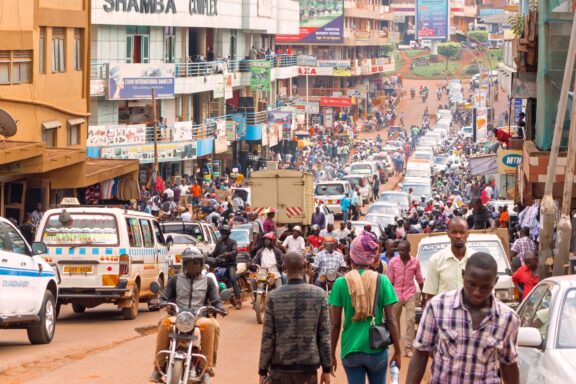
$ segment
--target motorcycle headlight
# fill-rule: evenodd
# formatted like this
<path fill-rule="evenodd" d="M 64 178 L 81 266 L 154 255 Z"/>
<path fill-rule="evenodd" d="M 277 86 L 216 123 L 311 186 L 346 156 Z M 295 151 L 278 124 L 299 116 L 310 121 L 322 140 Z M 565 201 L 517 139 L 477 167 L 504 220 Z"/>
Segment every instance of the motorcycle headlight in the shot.
<path fill-rule="evenodd" d="M 264 269 L 260 269 L 257 274 L 258 281 L 259 280 L 267 280 L 268 278 L 268 271 Z"/>
<path fill-rule="evenodd" d="M 338 275 L 337 271 L 333 270 L 329 270 L 331 271 L 327 271 L 326 275 L 326 279 L 331 282 L 335 281 L 338 276 Z"/>
<path fill-rule="evenodd" d="M 176 318 L 175 325 L 178 330 L 183 333 L 187 333 L 192 331 L 194 329 L 195 323 L 195 319 L 192 313 L 188 312 L 183 312 L 179 314 L 178 314 Z"/>

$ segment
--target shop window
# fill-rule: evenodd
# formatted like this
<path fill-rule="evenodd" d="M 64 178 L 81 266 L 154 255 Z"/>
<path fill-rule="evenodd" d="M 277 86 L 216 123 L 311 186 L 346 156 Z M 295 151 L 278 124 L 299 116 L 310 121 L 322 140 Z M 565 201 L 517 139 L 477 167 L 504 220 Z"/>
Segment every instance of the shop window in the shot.
<path fill-rule="evenodd" d="M 44 143 L 45 143 L 47 147 L 57 147 L 57 129 L 61 127 L 62 124 L 56 120 L 52 120 L 50 121 L 46 121 L 42 123 L 42 139 Z"/>
<path fill-rule="evenodd" d="M 149 36 L 150 32 L 149 27 L 133 26 L 127 26 L 126 47 L 126 63 L 149 63 Z"/>
<path fill-rule="evenodd" d="M 0 84 L 10 84 L 10 51 L 0 51 Z"/>
<path fill-rule="evenodd" d="M 77 72 L 82 70 L 82 38 L 83 30 L 78 28 L 77 27 L 74 31 L 74 68 Z"/>
<path fill-rule="evenodd" d="M 52 73 L 62 72 L 66 72 L 65 61 L 65 28 L 53 28 L 52 33 Z"/>
<path fill-rule="evenodd" d="M 46 67 L 45 61 L 46 63 L 46 46 L 45 48 L 46 40 L 46 27 L 40 27 L 39 32 L 39 73 L 44 74 L 46 70 L 45 65 Z"/>

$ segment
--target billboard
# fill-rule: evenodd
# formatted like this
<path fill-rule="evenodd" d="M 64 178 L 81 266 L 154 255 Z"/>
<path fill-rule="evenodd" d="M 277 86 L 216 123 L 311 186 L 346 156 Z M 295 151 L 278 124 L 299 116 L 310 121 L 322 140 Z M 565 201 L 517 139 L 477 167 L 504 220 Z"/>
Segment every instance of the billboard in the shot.
<path fill-rule="evenodd" d="M 416 0 L 416 35 L 417 39 L 449 39 L 449 4 L 448 0 Z"/>
<path fill-rule="evenodd" d="M 324 44 L 334 44 L 343 43 L 344 19 L 344 0 L 299 0 L 300 8 L 300 20 L 299 24 L 300 28 L 298 35 L 276 35 L 276 42 L 299 43 Z"/>
<path fill-rule="evenodd" d="M 265 60 L 254 60 L 250 62 L 250 70 L 251 74 L 250 83 L 250 87 L 252 91 L 259 90 L 263 92 L 269 92 L 271 88 L 271 68 L 272 64 L 271 61 Z"/>
<path fill-rule="evenodd" d="M 152 99 L 152 90 L 156 89 L 156 98 L 174 98 L 175 68 L 175 64 L 110 64 L 108 75 L 108 100 L 117 100 Z"/>

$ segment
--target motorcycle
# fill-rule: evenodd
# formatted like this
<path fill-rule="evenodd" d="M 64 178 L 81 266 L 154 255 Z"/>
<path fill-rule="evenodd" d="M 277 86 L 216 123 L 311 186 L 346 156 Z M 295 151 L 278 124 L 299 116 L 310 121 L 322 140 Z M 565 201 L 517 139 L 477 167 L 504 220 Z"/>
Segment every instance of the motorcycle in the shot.
<path fill-rule="evenodd" d="M 176 320 L 171 324 L 173 330 L 170 334 L 170 345 L 168 350 L 163 350 L 158 352 L 156 359 L 162 356 L 167 357 L 167 363 L 165 369 L 157 364 L 157 367 L 165 384 L 178 384 L 199 383 L 203 381 L 206 370 L 207 359 L 202 353 L 200 349 L 201 333 L 199 327 L 196 326 L 197 320 L 209 313 L 226 315 L 226 313 L 210 306 L 204 306 L 195 311 L 182 311 L 175 303 L 163 302 L 156 299 L 153 302 L 153 306 L 158 309 L 165 307 L 171 307 L 175 313 Z M 159 283 L 151 283 L 151 292 L 158 293 L 160 289 Z M 228 300 L 227 291 L 223 291 L 221 295 L 223 300 Z M 170 321 L 168 318 L 163 321 Z"/>
<path fill-rule="evenodd" d="M 236 309 L 240 309 L 245 298 L 252 293 L 248 279 L 249 272 L 246 263 L 237 263 L 236 274 L 241 293 L 241 297 L 237 299 L 234 295 L 232 298 Z M 209 272 L 213 272 L 216 277 L 217 281 L 225 284 L 227 288 L 232 288 L 230 277 L 227 268 L 221 267 L 218 266 L 219 262 L 213 258 L 209 257 L 206 263 L 210 268 Z"/>
<path fill-rule="evenodd" d="M 256 313 L 256 319 L 258 324 L 262 324 L 263 322 L 266 305 L 267 302 L 268 292 L 274 288 L 275 284 L 275 277 L 273 273 L 269 272 L 267 268 L 259 267 L 255 272 L 251 273 L 250 278 L 253 283 L 253 285 L 256 289 L 255 294 L 254 308 Z"/>
<path fill-rule="evenodd" d="M 423 92 L 421 95 L 422 101 L 424 103 L 426 102 L 428 95 L 428 93 L 427 92 Z"/>
<path fill-rule="evenodd" d="M 323 283 L 324 287 L 324 288 L 328 294 L 330 293 L 334 283 L 337 278 L 342 275 L 337 271 L 335 270 L 327 270 L 325 274 L 323 274 L 319 275 L 319 281 Z"/>

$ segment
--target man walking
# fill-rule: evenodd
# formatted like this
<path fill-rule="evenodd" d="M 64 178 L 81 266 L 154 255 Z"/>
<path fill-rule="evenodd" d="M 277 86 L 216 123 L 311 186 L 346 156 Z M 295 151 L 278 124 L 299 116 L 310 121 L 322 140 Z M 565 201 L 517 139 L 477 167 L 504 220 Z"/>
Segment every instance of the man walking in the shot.
<path fill-rule="evenodd" d="M 342 222 L 347 222 L 349 217 L 349 211 L 351 203 L 351 201 L 347 192 L 344 197 L 341 201 L 342 218 Z"/>
<path fill-rule="evenodd" d="M 422 382 L 430 354 L 434 352 L 433 356 L 431 384 L 450 384 L 497 383 L 514 384 L 519 383 L 519 375 L 517 345 L 518 330 L 520 323 L 518 315 L 494 296 L 493 291 L 498 279 L 496 262 L 490 254 L 479 252 L 470 256 L 462 275 L 464 281 L 463 288 L 450 291 L 433 298 L 426 306 L 414 344 L 415 352 L 408 369 L 407 384 L 418 384 Z"/>
<path fill-rule="evenodd" d="M 410 255 L 410 243 L 405 240 L 401 240 L 397 246 L 399 257 L 395 257 L 390 260 L 388 267 L 388 277 L 394 288 L 396 294 L 399 301 L 395 304 L 394 311 L 397 321 L 399 334 L 401 334 L 400 322 L 402 310 L 404 307 L 406 322 L 405 341 L 404 345 L 406 357 L 412 357 L 412 344 L 414 340 L 415 330 L 416 290 L 414 280 L 416 280 L 422 290 L 424 281 L 422 275 L 419 261 L 414 257 Z"/>
<path fill-rule="evenodd" d="M 532 289 L 537 285 L 539 280 L 538 265 L 538 259 L 535 253 L 529 251 L 524 254 L 524 265 L 519 268 L 512 276 L 512 280 L 517 286 L 521 287 L 522 295 L 522 301 L 526 298 Z"/>
<path fill-rule="evenodd" d="M 332 364 L 331 354 L 330 325 L 326 294 L 322 289 L 306 283 L 303 278 L 305 267 L 304 255 L 297 252 L 288 252 L 283 259 L 288 279 L 288 284 L 269 293 L 262 335 L 259 368 L 260 384 L 265 384 L 267 378 L 271 384 L 317 384 L 317 369 L 321 366 L 323 371 L 320 380 L 320 384 L 329 384 Z"/>
<path fill-rule="evenodd" d="M 522 263 L 524 263 L 524 259 L 526 254 L 530 252 L 534 253 L 538 252 L 537 251 L 536 243 L 530 238 L 530 227 L 522 227 L 520 231 L 520 238 L 513 243 L 511 250 L 512 257 L 519 257 Z"/>
<path fill-rule="evenodd" d="M 326 219 L 324 213 L 320 211 L 320 207 L 316 205 L 315 212 L 316 213 L 313 213 L 311 221 L 311 225 L 317 225 L 322 229 L 325 227 L 326 223 Z"/>

